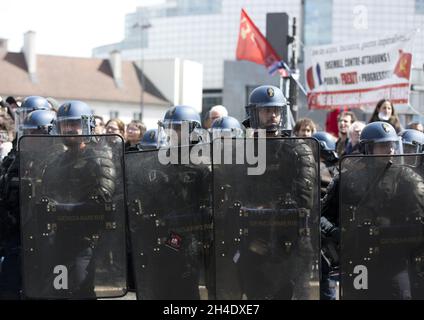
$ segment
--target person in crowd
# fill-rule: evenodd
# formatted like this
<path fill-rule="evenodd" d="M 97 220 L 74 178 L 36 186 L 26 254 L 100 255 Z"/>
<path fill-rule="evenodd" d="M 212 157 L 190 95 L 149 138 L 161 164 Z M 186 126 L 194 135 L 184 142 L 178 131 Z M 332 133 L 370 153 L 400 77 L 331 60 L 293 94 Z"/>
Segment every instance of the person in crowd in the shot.
<path fill-rule="evenodd" d="M 146 127 L 141 121 L 137 120 L 133 120 L 127 125 L 126 132 L 126 136 L 125 151 L 135 151 L 140 150 L 140 142 L 143 136 L 146 131 Z"/>
<path fill-rule="evenodd" d="M 395 129 L 397 133 L 401 133 L 402 129 L 400 122 L 400 121 L 395 111 L 395 109 L 393 105 L 390 100 L 386 99 L 383 99 L 378 102 L 372 115 L 369 121 L 369 123 L 375 122 L 378 121 L 383 121 L 388 123 L 392 125 Z"/>
<path fill-rule="evenodd" d="M 339 136 L 337 141 L 336 142 L 336 151 L 339 157 L 343 156 L 344 155 L 344 151 L 349 141 L 348 135 L 348 131 L 351 124 L 357 120 L 356 116 L 353 112 L 349 111 L 345 111 L 339 114 L 338 120 Z"/>
<path fill-rule="evenodd" d="M 310 119 L 308 118 L 304 118 L 297 121 L 293 130 L 295 136 L 298 137 L 312 137 L 316 132 L 316 126 L 314 122 Z"/>
<path fill-rule="evenodd" d="M 359 138 L 362 131 L 365 126 L 365 123 L 361 121 L 355 121 L 349 128 L 348 133 L 348 137 L 349 141 L 345 148 L 344 155 L 355 154 L 360 152 Z"/>
<path fill-rule="evenodd" d="M 6 155 L 10 152 L 13 146 L 11 140 L 10 142 L 10 137 L 9 133 L 10 131 L 5 123 L 0 123 L 0 163 Z"/>
<path fill-rule="evenodd" d="M 424 127 L 422 123 L 418 121 L 412 121 L 414 122 L 410 122 L 407 126 L 406 129 L 412 129 L 417 130 L 421 132 L 424 132 Z"/>
<path fill-rule="evenodd" d="M 115 119 L 111 119 L 107 122 L 105 127 L 107 135 L 108 134 L 117 134 L 123 137 L 122 138 L 126 137 L 125 136 L 125 125 L 123 121 L 117 118 L 113 118 Z"/>
<path fill-rule="evenodd" d="M 212 124 L 216 119 L 226 116 L 228 116 L 228 112 L 226 108 L 224 106 L 220 105 L 216 105 L 212 107 L 207 114 L 206 118 L 204 122 L 203 127 L 206 129 L 210 129 Z"/>
<path fill-rule="evenodd" d="M 105 124 L 104 121 L 103 117 L 96 115 L 94 115 L 95 126 L 94 130 L 94 134 L 98 135 L 105 134 L 106 132 Z"/>

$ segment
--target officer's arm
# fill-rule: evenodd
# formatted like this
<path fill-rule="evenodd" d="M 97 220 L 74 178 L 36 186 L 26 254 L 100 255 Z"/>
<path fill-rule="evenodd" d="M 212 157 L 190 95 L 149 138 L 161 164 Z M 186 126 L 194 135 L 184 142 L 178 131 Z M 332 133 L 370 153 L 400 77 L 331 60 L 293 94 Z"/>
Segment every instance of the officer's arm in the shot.
<path fill-rule="evenodd" d="M 328 186 L 326 194 L 322 200 L 321 207 L 321 216 L 325 217 L 329 221 L 334 224 L 338 224 L 339 197 L 339 180 L 340 182 L 339 174 L 336 174 Z"/>
<path fill-rule="evenodd" d="M 116 181 L 117 175 L 116 166 L 113 160 L 113 154 L 111 149 L 107 147 L 101 150 L 96 150 L 94 154 L 96 160 L 93 169 L 95 173 L 96 179 L 96 185 L 95 190 L 92 191 L 91 196 L 97 197 L 101 200 L 106 202 L 110 202 L 115 192 L 116 186 Z"/>
<path fill-rule="evenodd" d="M 313 208 L 314 200 L 317 195 L 315 186 L 318 181 L 317 177 L 317 173 L 316 162 L 313 153 L 311 149 L 308 145 L 304 144 L 300 144 L 295 147 L 294 152 L 296 158 L 295 160 L 300 171 L 297 173 L 296 178 L 293 182 L 294 184 L 295 194 L 299 195 L 298 196 L 298 207 L 309 209 Z"/>
<path fill-rule="evenodd" d="M 327 193 L 322 201 L 321 208 L 321 216 L 320 225 L 322 234 L 325 236 L 336 239 L 338 238 L 339 231 L 338 226 L 339 192 L 339 175 L 337 174 L 333 179 L 329 185 L 327 189 Z"/>
<path fill-rule="evenodd" d="M 413 205 L 414 214 L 417 216 L 424 217 L 424 178 L 419 174 L 412 169 L 408 167 L 403 167 L 402 173 L 403 177 L 402 181 L 405 181 L 407 185 L 400 185 L 400 190 L 408 193 L 412 196 L 411 200 L 406 202 L 410 205 Z"/>

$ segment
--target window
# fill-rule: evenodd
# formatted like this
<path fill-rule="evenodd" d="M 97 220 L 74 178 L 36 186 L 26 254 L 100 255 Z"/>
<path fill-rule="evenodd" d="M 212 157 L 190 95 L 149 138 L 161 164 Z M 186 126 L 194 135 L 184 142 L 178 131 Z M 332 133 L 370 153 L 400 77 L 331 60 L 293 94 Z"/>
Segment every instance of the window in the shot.
<path fill-rule="evenodd" d="M 415 13 L 418 14 L 424 14 L 424 0 L 415 0 Z"/>
<path fill-rule="evenodd" d="M 222 9 L 222 0 L 211 0 L 207 1 L 203 0 L 177 0 L 175 3 L 175 7 L 171 7 L 167 8 L 166 13 L 167 17 L 178 16 L 194 15 L 205 14 L 211 14 L 220 13 Z"/>
<path fill-rule="evenodd" d="M 333 0 L 305 0 L 304 7 L 303 6 L 304 14 L 304 39 L 305 45 L 319 45 L 330 44 L 332 41 L 332 14 Z"/>
<path fill-rule="evenodd" d="M 109 114 L 110 119 L 119 118 L 119 111 L 110 111 Z"/>
<path fill-rule="evenodd" d="M 142 113 L 140 112 L 134 112 L 133 115 L 133 120 L 137 120 L 142 121 L 143 117 L 142 118 Z"/>
<path fill-rule="evenodd" d="M 202 119 L 204 119 L 206 112 L 210 110 L 210 108 L 216 105 L 222 105 L 223 99 L 222 94 L 222 90 L 204 90 L 203 94 L 202 103 Z"/>

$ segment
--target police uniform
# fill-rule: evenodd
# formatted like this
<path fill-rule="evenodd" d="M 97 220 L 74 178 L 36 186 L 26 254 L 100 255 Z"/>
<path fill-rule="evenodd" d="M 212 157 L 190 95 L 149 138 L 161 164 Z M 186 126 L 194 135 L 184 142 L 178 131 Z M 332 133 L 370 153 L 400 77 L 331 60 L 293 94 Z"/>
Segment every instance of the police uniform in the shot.
<path fill-rule="evenodd" d="M 127 164 L 128 190 L 130 209 L 130 225 L 134 258 L 136 269 L 137 295 L 138 299 L 171 299 L 196 300 L 206 297 L 200 294 L 200 286 L 206 286 L 209 300 L 214 297 L 214 276 L 211 270 L 213 266 L 211 247 L 212 228 L 211 221 L 211 174 L 209 166 L 179 163 L 164 165 L 158 162 L 158 152 L 143 152 L 129 155 L 127 159 L 136 159 Z M 187 121 L 190 132 L 200 127 L 200 117 L 193 108 L 186 106 L 176 106 L 169 109 L 160 123 L 160 136 L 167 136 L 163 131 Z M 168 149 L 163 149 L 159 152 L 177 152 L 180 160 L 183 153 L 192 151 L 192 147 L 186 146 L 179 147 L 172 146 Z M 155 132 L 151 131 L 151 138 L 156 138 Z M 139 214 L 131 214 L 134 210 Z"/>
<path fill-rule="evenodd" d="M 64 265 L 68 267 L 69 273 L 69 290 L 63 291 L 63 297 L 79 296 L 88 297 L 95 297 L 94 290 L 94 275 L 96 267 L 96 252 L 103 239 L 103 232 L 106 224 L 114 222 L 113 212 L 107 213 L 108 208 L 113 208 L 115 200 L 114 195 L 115 191 L 116 169 L 113 159 L 112 149 L 106 145 L 98 142 L 94 138 L 81 149 L 69 149 L 57 157 L 53 165 L 47 167 L 42 178 L 42 190 L 39 194 L 37 219 L 47 219 L 38 223 L 52 226 L 48 238 L 40 243 L 42 247 L 41 253 L 45 253 L 40 262 L 41 271 L 45 270 L 47 274 L 40 275 L 39 290 L 47 294 L 59 294 L 50 292 L 52 280 L 51 270 L 58 265 Z M 54 214 L 48 214 L 54 206 Z M 34 287 L 30 290 L 37 291 Z"/>
<path fill-rule="evenodd" d="M 412 252 L 422 244 L 423 227 L 416 223 L 416 219 L 424 218 L 424 178 L 408 166 L 396 164 L 390 165 L 387 159 L 365 158 L 363 161 L 359 160 L 356 166 L 342 178 L 347 180 L 342 186 L 343 204 L 350 211 L 355 213 L 355 223 L 359 226 L 369 222 L 371 228 L 378 230 L 375 234 L 361 233 L 364 228 L 358 227 L 357 231 L 350 231 L 346 234 L 345 241 L 352 240 L 346 243 L 346 258 L 353 254 L 352 259 L 356 257 L 356 253 L 370 246 L 376 253 L 372 255 L 370 261 L 365 263 L 368 267 L 368 280 L 369 286 L 365 296 L 369 299 L 412 299 L 412 293 L 410 265 L 414 259 Z M 359 237 L 358 242 L 361 247 L 355 250 L 354 237 Z"/>
<path fill-rule="evenodd" d="M 318 195 L 315 185 L 318 180 L 316 164 L 312 150 L 309 145 L 298 140 L 275 140 L 267 146 L 267 170 L 262 176 L 248 176 L 244 178 L 243 184 L 250 187 L 244 187 L 241 191 L 245 194 L 233 195 L 234 199 L 244 199 L 243 206 L 251 207 L 246 212 L 246 220 L 243 227 L 247 227 L 249 233 L 242 238 L 240 256 L 238 263 L 242 280 L 242 287 L 248 299 L 309 299 L 309 278 L 311 274 L 314 255 L 313 243 L 318 243 L 312 227 L 316 208 L 314 208 Z M 272 183 L 279 180 L 281 183 Z M 237 186 L 232 187 L 237 190 Z"/>
<path fill-rule="evenodd" d="M 234 199 L 240 198 L 247 200 L 240 205 L 251 208 L 242 208 L 241 213 L 248 224 L 247 233 L 241 239 L 238 261 L 242 289 L 248 299 L 310 299 L 310 279 L 315 251 L 314 244 L 318 244 L 318 237 L 313 226 L 317 221 L 318 204 L 317 175 L 317 163 L 312 148 L 312 141 L 297 139 L 267 139 L 266 157 L 267 163 L 265 174 L 258 176 L 246 176 L 246 187 L 241 190 L 242 194 L 234 195 Z M 281 122 L 277 125 L 270 125 L 265 128 L 268 132 L 283 136 L 290 135 L 289 113 L 287 103 L 280 89 L 272 86 L 261 86 L 252 91 L 246 109 L 249 115 L 249 125 L 255 129 L 264 128 L 260 121 L 260 108 L 279 108 Z"/>

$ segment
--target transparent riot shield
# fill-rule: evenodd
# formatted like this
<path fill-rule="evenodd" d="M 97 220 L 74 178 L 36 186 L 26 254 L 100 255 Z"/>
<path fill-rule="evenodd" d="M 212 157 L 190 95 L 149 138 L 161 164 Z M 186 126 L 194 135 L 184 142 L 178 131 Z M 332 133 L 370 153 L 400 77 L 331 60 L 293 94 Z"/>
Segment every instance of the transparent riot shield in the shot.
<path fill-rule="evenodd" d="M 404 155 L 402 156 L 350 156 L 342 159 L 341 165 L 339 209 L 341 229 L 341 299 L 424 299 L 424 198 L 423 155 Z"/>
<path fill-rule="evenodd" d="M 320 215 L 319 180 L 319 151 L 317 141 L 313 139 L 296 139 L 284 138 L 260 139 L 246 138 L 248 139 L 214 140 L 213 170 L 214 174 L 214 215 L 216 266 L 216 287 L 217 299 L 319 299 L 319 219 Z"/>
<path fill-rule="evenodd" d="M 211 250 L 212 233 L 211 202 L 211 175 L 208 154 L 202 159 L 195 152 L 200 145 L 138 152 L 125 154 L 128 212 L 137 299 L 156 300 L 193 300 L 214 298 L 214 268 Z M 205 144 L 206 149 L 211 144 Z"/>
<path fill-rule="evenodd" d="M 126 270 L 125 213 L 123 162 L 123 140 L 118 136 L 24 136 L 19 140 L 20 164 L 20 183 L 21 229 L 23 272 L 23 290 L 26 297 L 36 299 L 90 299 L 121 296 L 126 293 Z"/>

